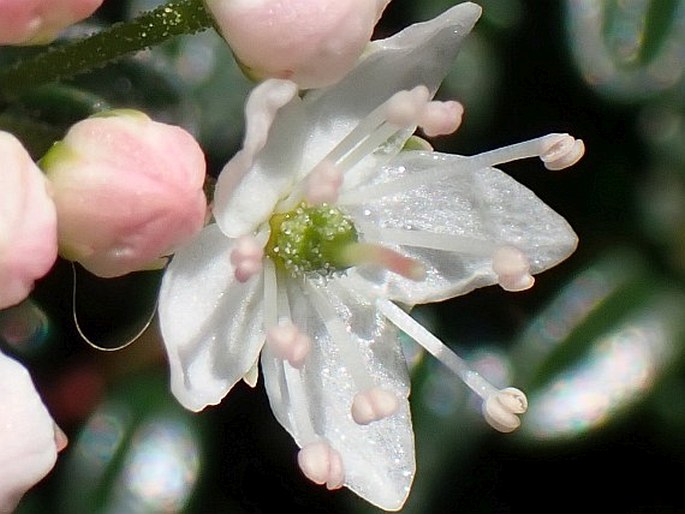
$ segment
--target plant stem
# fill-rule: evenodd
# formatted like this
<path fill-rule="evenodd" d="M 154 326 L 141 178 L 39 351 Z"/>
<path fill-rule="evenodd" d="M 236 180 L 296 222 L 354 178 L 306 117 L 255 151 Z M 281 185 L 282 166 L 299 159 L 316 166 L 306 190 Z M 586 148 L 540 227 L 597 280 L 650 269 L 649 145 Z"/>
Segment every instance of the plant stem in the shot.
<path fill-rule="evenodd" d="M 0 71 L 0 104 L 16 97 L 30 88 L 73 76 L 85 72 L 133 53 L 152 47 L 179 35 L 196 33 L 212 27 L 213 20 L 205 8 L 202 0 L 172 0 L 166 4 L 143 14 L 131 21 L 118 23 L 102 31 L 78 41 L 48 48 L 43 52 Z"/>

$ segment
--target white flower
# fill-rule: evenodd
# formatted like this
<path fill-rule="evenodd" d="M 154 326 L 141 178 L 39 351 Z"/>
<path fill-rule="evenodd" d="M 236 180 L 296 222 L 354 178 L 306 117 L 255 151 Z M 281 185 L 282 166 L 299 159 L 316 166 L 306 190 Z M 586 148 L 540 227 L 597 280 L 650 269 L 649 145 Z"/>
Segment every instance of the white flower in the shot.
<path fill-rule="evenodd" d="M 364 60 L 339 84 L 298 97 L 294 83 L 270 80 L 255 88 L 246 106 L 247 132 L 243 149 L 226 165 L 219 178 L 215 196 L 215 220 L 193 243 L 177 252 L 164 277 L 159 308 L 161 329 L 170 360 L 172 392 L 185 407 L 197 411 L 219 402 L 238 380 L 256 383 L 258 356 L 274 415 L 302 448 L 297 461 L 307 477 L 330 488 L 346 486 L 370 502 L 389 511 L 399 509 L 407 497 L 415 471 L 413 438 L 408 401 L 409 377 L 397 338 L 399 327 L 460 376 L 484 401 L 484 416 L 496 429 L 513 431 L 526 407 L 525 395 L 513 387 L 498 391 L 399 307 L 446 299 L 495 282 L 512 291 L 532 286 L 532 275 L 559 263 L 573 251 L 578 240 L 569 225 L 528 190 L 492 166 L 515 159 L 538 156 L 553 170 L 571 164 L 583 154 L 582 143 L 567 135 L 554 134 L 469 158 L 426 151 L 401 151 L 418 124 L 428 135 L 455 131 L 461 116 L 461 105 L 430 100 L 457 53 L 459 44 L 480 15 L 480 7 L 464 2 L 427 23 L 414 25 L 388 39 L 374 42 Z"/>
<path fill-rule="evenodd" d="M 57 428 L 35 389 L 28 372 L 21 364 L 0 352 L 0 437 L 2 441 L 0 452 L 0 513 L 12 512 L 25 492 L 43 478 L 54 466 L 58 452 L 66 445 L 66 436 Z"/>

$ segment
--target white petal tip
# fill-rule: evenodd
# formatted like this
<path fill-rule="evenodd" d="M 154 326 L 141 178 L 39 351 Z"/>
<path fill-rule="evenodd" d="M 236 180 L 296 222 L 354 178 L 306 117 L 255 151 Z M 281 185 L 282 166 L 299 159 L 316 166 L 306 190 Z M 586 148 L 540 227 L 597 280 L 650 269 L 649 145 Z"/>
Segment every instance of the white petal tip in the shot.
<path fill-rule="evenodd" d="M 320 442 L 312 443 L 303 447 L 298 454 L 298 463 L 304 475 L 310 480 L 319 485 L 325 485 L 330 490 L 338 489 L 344 485 L 344 471 L 340 454 L 325 442 L 321 441 Z"/>
<path fill-rule="evenodd" d="M 485 420 L 495 429 L 501 432 L 506 433 L 512 432 L 520 426 L 521 422 L 518 415 L 526 412 L 528 404 L 526 395 L 518 389 L 510 387 L 496 392 L 489 397 L 484 401 L 482 409 Z"/>

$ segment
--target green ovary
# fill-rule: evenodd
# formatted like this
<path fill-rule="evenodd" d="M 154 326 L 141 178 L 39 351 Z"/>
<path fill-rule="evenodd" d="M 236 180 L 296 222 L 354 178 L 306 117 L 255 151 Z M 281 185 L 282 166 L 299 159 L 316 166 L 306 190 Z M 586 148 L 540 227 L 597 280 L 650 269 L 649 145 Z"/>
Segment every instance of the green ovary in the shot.
<path fill-rule="evenodd" d="M 270 220 L 271 235 L 266 247 L 266 253 L 273 260 L 277 267 L 281 268 L 296 276 L 311 272 L 327 275 L 350 267 L 351 263 L 345 257 L 345 249 L 358 242 L 358 233 L 351 220 L 338 209 L 326 204 L 310 206 L 303 203 L 288 213 L 274 214 Z"/>

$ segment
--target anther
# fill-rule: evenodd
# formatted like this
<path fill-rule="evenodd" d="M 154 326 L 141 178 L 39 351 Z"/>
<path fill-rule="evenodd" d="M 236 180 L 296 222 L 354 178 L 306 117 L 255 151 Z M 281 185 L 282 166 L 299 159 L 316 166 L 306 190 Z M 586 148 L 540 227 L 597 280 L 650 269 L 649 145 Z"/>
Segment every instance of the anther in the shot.
<path fill-rule="evenodd" d="M 366 425 L 374 421 L 386 418 L 394 414 L 399 409 L 399 402 L 396 396 L 391 392 L 377 387 L 356 394 L 353 400 L 351 411 L 352 418 L 358 425 Z"/>
<path fill-rule="evenodd" d="M 513 431 L 519 427 L 521 423 L 518 415 L 526 412 L 528 405 L 526 395 L 518 389 L 510 387 L 498 391 L 490 395 L 483 403 L 482 410 L 484 418 L 492 427 L 501 432 L 508 433 Z"/>
<path fill-rule="evenodd" d="M 315 483 L 321 485 L 325 484 L 328 489 L 331 490 L 341 488 L 344 482 L 344 471 L 342 461 L 340 454 L 327 443 L 322 441 L 319 441 L 303 447 L 298 454 L 298 463 L 304 475 L 309 479 Z"/>
<path fill-rule="evenodd" d="M 343 182 L 343 172 L 329 160 L 324 160 L 316 166 L 308 176 L 307 181 L 305 195 L 306 200 L 311 204 L 333 203 L 337 201 L 340 188 Z"/>
<path fill-rule="evenodd" d="M 526 290 L 533 286 L 534 282 L 534 278 L 530 273 L 530 264 L 526 256 L 519 250 L 512 246 L 502 246 L 496 250 L 492 258 L 492 269 L 498 277 L 498 283 L 504 290 L 515 292 Z"/>
<path fill-rule="evenodd" d="M 236 242 L 236 244 L 230 255 L 230 260 L 234 267 L 234 274 L 236 279 L 240 282 L 245 282 L 262 270 L 262 262 L 264 255 L 264 251 L 255 238 L 251 236 L 242 236 Z"/>
<path fill-rule="evenodd" d="M 266 338 L 267 342 L 274 353 L 278 357 L 289 362 L 292 367 L 297 368 L 301 367 L 308 354 L 311 347 L 311 339 L 288 320 L 276 326 L 272 327 L 267 331 Z"/>
<path fill-rule="evenodd" d="M 430 99 L 430 93 L 426 86 L 418 86 L 409 91 L 406 90 L 395 93 L 387 102 L 385 106 L 385 116 L 388 122 L 399 127 L 409 127 L 417 124 L 421 115 Z"/>
<path fill-rule="evenodd" d="M 540 158 L 547 169 L 555 171 L 567 168 L 578 162 L 585 152 L 585 147 L 583 141 L 568 134 L 559 134 L 557 140 L 551 142 L 547 148 L 541 153 Z"/>
<path fill-rule="evenodd" d="M 453 101 L 442 102 L 438 101 L 432 101 L 425 106 L 418 120 L 418 124 L 428 137 L 451 134 L 456 131 L 461 124 L 464 111 L 463 107 L 459 102 Z"/>

